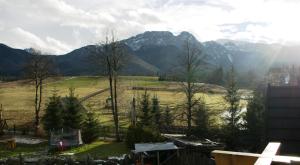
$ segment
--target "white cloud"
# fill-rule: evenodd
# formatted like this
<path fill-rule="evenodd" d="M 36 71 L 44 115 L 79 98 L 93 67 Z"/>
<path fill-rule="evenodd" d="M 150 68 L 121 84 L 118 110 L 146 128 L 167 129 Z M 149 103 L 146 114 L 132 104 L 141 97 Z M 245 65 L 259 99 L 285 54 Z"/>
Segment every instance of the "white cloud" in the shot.
<path fill-rule="evenodd" d="M 31 33 L 26 31 L 21 28 L 17 27 L 17 28 L 10 29 L 6 30 L 6 29 L 1 30 L 2 35 L 1 36 L 0 40 L 2 41 L 0 42 L 4 42 L 15 47 L 31 47 L 40 48 L 45 46 L 43 41 L 38 37 Z M 20 41 L 22 42 L 18 42 L 18 40 Z"/>
<path fill-rule="evenodd" d="M 2 33 L 0 40 L 1 43 L 5 43 L 13 47 L 20 48 L 30 48 L 30 47 L 41 50 L 45 53 L 49 53 L 60 54 L 70 50 L 70 47 L 63 43 L 62 42 L 50 37 L 46 37 L 44 40 L 33 34 L 19 27 L 11 29 L 8 30 L 4 29 L 0 30 L 1 35 Z"/>
<path fill-rule="evenodd" d="M 221 38 L 240 39 L 258 42 L 293 42 L 300 41 L 300 34 L 298 30 L 300 27 L 297 16 L 300 16 L 300 3 L 296 0 L 216 0 L 121 0 L 91 0 L 87 1 L 77 0 L 0 0 L 0 42 L 13 46 L 21 48 L 34 47 L 38 47 L 47 52 L 58 54 L 65 53 L 79 47 L 97 42 L 103 39 L 107 30 L 115 30 L 119 39 L 123 39 L 148 30 L 167 30 L 177 33 L 181 31 L 189 31 L 195 35 L 200 41 L 213 40 Z M 237 25 L 228 27 L 224 30 L 224 24 L 228 24 Z M 265 25 L 251 24 L 251 22 L 265 23 Z"/>
<path fill-rule="evenodd" d="M 60 41 L 48 36 L 49 37 L 46 37 L 47 48 L 48 47 L 51 49 L 49 50 L 54 50 L 57 54 L 62 53 L 63 53 L 70 50 L 70 46 L 69 46 L 64 43 L 63 43 Z"/>

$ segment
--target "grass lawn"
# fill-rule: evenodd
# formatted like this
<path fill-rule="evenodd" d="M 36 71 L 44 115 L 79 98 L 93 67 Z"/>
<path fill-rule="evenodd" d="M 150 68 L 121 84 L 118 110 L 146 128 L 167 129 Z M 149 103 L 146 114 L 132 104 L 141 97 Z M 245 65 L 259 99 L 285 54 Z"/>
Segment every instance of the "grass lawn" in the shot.
<path fill-rule="evenodd" d="M 8 124 L 11 128 L 16 123 L 17 128 L 25 126 L 28 123 L 32 123 L 34 119 L 34 88 L 32 84 L 25 83 L 22 81 L 14 81 L 16 82 L 0 83 L 0 104 L 3 104 L 4 111 L 3 114 L 5 118 L 9 118 Z M 48 80 L 44 87 L 44 95 L 42 103 L 42 108 L 43 110 L 48 101 L 48 97 L 52 95 L 54 89 L 56 90 L 58 95 L 63 97 L 67 95 L 70 87 L 75 87 L 75 94 L 80 98 L 85 96 L 98 90 L 103 89 L 108 87 L 108 83 L 106 77 L 84 76 L 82 77 L 63 77 L 56 79 L 52 79 Z M 120 82 L 120 86 L 118 94 L 120 112 L 124 114 L 121 118 L 121 127 L 127 127 L 129 122 L 127 113 L 131 108 L 130 103 L 133 97 L 138 99 L 144 91 L 142 90 L 131 90 L 127 88 L 131 86 L 150 87 L 167 89 L 178 89 L 178 84 L 173 82 L 159 81 L 157 77 L 137 76 L 121 76 L 119 82 Z M 84 106 L 88 109 L 97 113 L 99 120 L 102 125 L 108 126 L 113 125 L 113 120 L 110 114 L 110 110 L 104 108 L 106 99 L 110 96 L 108 91 L 91 98 L 83 102 Z M 151 96 L 156 95 L 158 96 L 162 110 L 167 106 L 171 107 L 175 107 L 180 104 L 183 104 L 185 97 L 183 93 L 178 91 L 170 91 L 164 90 L 152 91 L 148 91 Z M 218 118 L 220 113 L 224 110 L 226 105 L 223 99 L 223 94 L 219 92 L 220 93 L 198 93 L 195 97 L 202 97 L 208 105 L 211 111 L 216 112 L 214 117 Z M 181 113 L 182 109 L 177 110 L 172 113 Z M 42 109 L 41 114 L 42 116 L 44 112 Z"/>
<path fill-rule="evenodd" d="M 17 147 L 15 149 L 11 150 L 7 149 L 7 145 L 3 143 L 0 143 L 0 159 L 11 157 L 15 157 L 19 155 L 19 154 L 26 155 L 41 155 L 38 153 L 45 152 L 47 149 L 48 143 L 47 142 L 43 143 L 34 145 L 21 144 L 17 144 Z"/>
<path fill-rule="evenodd" d="M 64 152 L 65 153 L 74 153 L 76 157 L 80 159 L 85 158 L 88 154 L 92 156 L 94 158 L 106 158 L 109 156 L 121 156 L 122 154 L 126 154 L 130 152 L 130 150 L 129 150 L 124 142 L 118 142 L 104 141 L 100 140 L 90 144 L 86 144 L 82 146 L 74 148 L 71 149 Z"/>
<path fill-rule="evenodd" d="M 90 144 L 86 144 L 79 147 L 73 148 L 63 152 L 64 153 L 74 153 L 75 157 L 80 159 L 84 159 L 88 154 L 92 156 L 94 158 L 106 158 L 109 156 L 121 156 L 122 154 L 126 154 L 130 152 L 130 150 L 129 150 L 124 142 L 116 142 L 99 140 Z M 48 144 L 47 142 L 44 143 L 32 145 L 24 144 L 17 144 L 16 148 L 12 150 L 7 149 L 6 144 L 2 143 L 0 143 L 0 159 L 11 157 L 17 157 L 20 153 L 24 156 L 33 156 L 37 157 L 42 155 L 43 154 L 47 154 L 47 150 Z M 56 155 L 57 153 L 53 154 Z"/>
<path fill-rule="evenodd" d="M 17 82 L 0 83 L 0 104 L 3 104 L 4 109 L 3 114 L 5 118 L 9 118 L 8 123 L 11 129 L 13 124 L 16 124 L 17 129 L 23 127 L 28 123 L 33 122 L 34 118 L 34 88 L 32 84 L 24 83 L 21 81 L 15 81 Z M 131 109 L 131 102 L 133 97 L 137 98 L 137 103 L 144 91 L 142 90 L 132 90 L 127 87 L 134 87 L 132 86 L 149 87 L 167 89 L 179 89 L 179 84 L 172 82 L 159 82 L 157 77 L 128 76 L 119 78 L 120 85 L 118 94 L 120 115 L 120 128 L 125 129 L 129 126 L 129 117 L 128 113 Z M 108 87 L 108 83 L 106 77 L 88 77 L 64 77 L 57 79 L 52 79 L 48 80 L 44 87 L 43 108 L 45 106 L 54 89 L 57 91 L 57 94 L 63 97 L 67 95 L 70 87 L 75 87 L 75 94 L 80 98 L 101 89 L 104 89 Z M 108 141 L 99 140 L 91 144 L 87 144 L 79 147 L 73 148 L 64 152 L 66 153 L 73 152 L 77 158 L 83 158 L 88 154 L 95 158 L 105 158 L 109 156 L 118 156 L 130 152 L 125 143 L 121 142 L 119 143 Z M 167 105 L 172 109 L 171 113 L 175 116 L 179 116 L 173 120 L 175 125 L 181 125 L 186 124 L 186 120 L 180 117 L 183 111 L 182 107 L 177 109 L 178 105 L 183 105 L 185 98 L 185 94 L 177 90 L 149 90 L 150 97 L 156 95 L 159 99 L 162 112 Z M 83 104 L 88 110 L 95 112 L 102 126 L 105 126 L 113 130 L 114 125 L 111 110 L 105 108 L 105 102 L 109 95 L 108 91 L 84 101 Z M 201 92 L 196 94 L 196 97 L 201 97 L 206 103 L 211 113 L 211 120 L 215 125 L 219 126 L 222 122 L 219 115 L 224 111 L 226 104 L 223 98 L 224 92 Z M 6 150 L 6 144 L 0 144 L 0 158 L 17 156 L 21 153 L 25 155 L 34 155 L 46 151 L 47 147 L 46 143 L 35 145 L 22 145 L 18 144 L 16 150 Z M 208 89 L 220 89 L 213 86 Z M 45 111 L 41 110 L 41 117 Z M 241 104 L 246 104 L 246 101 L 242 101 Z"/>

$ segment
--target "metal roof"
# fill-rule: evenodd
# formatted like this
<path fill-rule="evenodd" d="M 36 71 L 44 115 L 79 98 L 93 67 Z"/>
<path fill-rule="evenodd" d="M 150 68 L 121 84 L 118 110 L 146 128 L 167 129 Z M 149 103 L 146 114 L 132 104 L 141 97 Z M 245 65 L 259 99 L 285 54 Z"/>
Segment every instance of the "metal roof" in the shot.
<path fill-rule="evenodd" d="M 134 152 L 137 153 L 142 152 L 155 151 L 172 150 L 176 150 L 179 148 L 172 142 L 167 142 L 163 143 L 139 143 L 135 144 L 135 148 Z"/>

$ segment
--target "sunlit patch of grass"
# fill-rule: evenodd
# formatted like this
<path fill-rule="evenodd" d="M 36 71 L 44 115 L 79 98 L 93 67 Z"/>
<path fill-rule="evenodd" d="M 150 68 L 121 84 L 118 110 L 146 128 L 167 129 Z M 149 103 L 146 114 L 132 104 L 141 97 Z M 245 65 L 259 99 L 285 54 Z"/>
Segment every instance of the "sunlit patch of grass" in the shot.
<path fill-rule="evenodd" d="M 104 141 L 100 140 L 90 144 L 86 144 L 78 147 L 73 148 L 64 152 L 65 153 L 74 153 L 74 155 L 80 159 L 81 158 L 85 158 L 88 154 L 94 158 L 106 158 L 109 156 L 120 156 L 120 155 L 129 153 L 130 151 L 124 142 L 118 142 Z"/>

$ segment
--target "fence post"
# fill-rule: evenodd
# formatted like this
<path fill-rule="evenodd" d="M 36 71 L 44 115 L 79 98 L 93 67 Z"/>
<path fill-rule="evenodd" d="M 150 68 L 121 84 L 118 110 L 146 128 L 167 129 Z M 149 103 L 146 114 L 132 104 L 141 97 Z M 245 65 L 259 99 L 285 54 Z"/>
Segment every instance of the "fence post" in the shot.
<path fill-rule="evenodd" d="M 24 164 L 24 159 L 21 153 L 19 155 L 19 164 L 22 165 Z"/>
<path fill-rule="evenodd" d="M 281 144 L 282 143 L 270 142 L 264 150 L 260 157 L 255 163 L 255 165 L 270 165 L 272 162 L 273 157 L 275 156 L 278 151 Z"/>
<path fill-rule="evenodd" d="M 94 161 L 90 154 L 89 153 L 86 157 L 85 165 L 86 163 L 86 165 L 90 165 L 93 164 Z"/>

